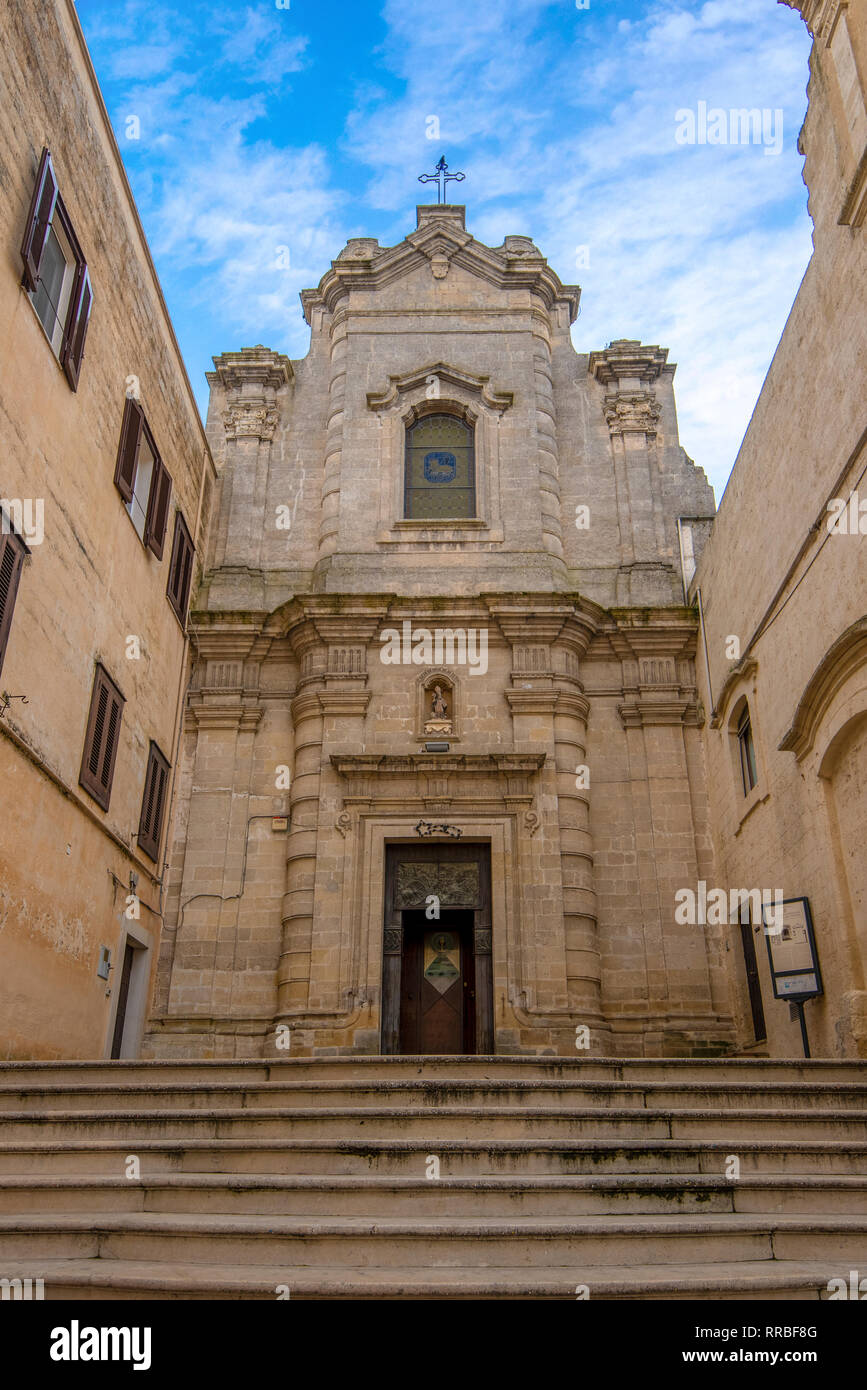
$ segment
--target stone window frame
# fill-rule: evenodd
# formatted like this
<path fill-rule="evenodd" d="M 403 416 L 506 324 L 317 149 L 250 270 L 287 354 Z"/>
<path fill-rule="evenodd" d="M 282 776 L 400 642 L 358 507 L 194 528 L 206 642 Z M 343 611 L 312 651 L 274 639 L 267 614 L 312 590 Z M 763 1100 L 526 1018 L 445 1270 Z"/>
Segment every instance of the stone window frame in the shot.
<path fill-rule="evenodd" d="M 367 396 L 369 408 L 378 412 L 381 435 L 381 478 L 379 523 L 376 544 L 407 549 L 414 546 L 449 548 L 459 541 L 466 548 L 485 548 L 504 540 L 500 500 L 499 418 L 512 402 L 511 395 L 491 395 L 488 403 L 487 378 L 475 379 L 439 364 L 404 379 L 391 378 L 391 391 Z M 404 488 L 407 429 L 426 414 L 455 414 L 474 429 L 475 459 L 476 518 L 444 521 L 404 518 Z M 434 398 L 428 395 L 431 379 L 436 378 L 441 389 Z"/>
<path fill-rule="evenodd" d="M 411 417 L 405 425 L 404 432 L 403 504 L 401 521 L 423 521 L 429 525 L 461 525 L 479 520 L 479 490 L 477 485 L 476 448 L 476 423 L 466 408 L 458 410 L 453 408 L 432 410 L 416 407 L 410 413 Z M 469 472 L 470 482 L 468 488 L 472 493 L 473 514 L 470 518 L 457 516 L 441 518 L 431 517 L 409 518 L 406 514 L 409 501 L 410 483 L 410 460 L 412 431 L 421 421 L 432 418 L 443 418 L 457 422 L 467 430 L 470 442 L 469 447 L 470 459 Z M 440 402 L 429 402 L 432 406 Z"/>
<path fill-rule="evenodd" d="M 763 752 L 755 718 L 755 689 L 750 693 L 744 691 L 735 698 L 725 726 L 728 739 L 737 817 L 740 828 L 756 806 L 768 798 Z M 751 789 L 745 790 L 739 729 L 744 713 L 748 715 L 755 761 L 756 782 Z"/>

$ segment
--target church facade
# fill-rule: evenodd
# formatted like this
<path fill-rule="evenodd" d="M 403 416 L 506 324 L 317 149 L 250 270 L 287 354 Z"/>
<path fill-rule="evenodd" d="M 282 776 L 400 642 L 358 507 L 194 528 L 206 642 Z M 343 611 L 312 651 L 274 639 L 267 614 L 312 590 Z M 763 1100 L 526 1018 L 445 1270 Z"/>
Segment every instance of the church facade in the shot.
<path fill-rule="evenodd" d="M 403 1053 L 714 1055 L 734 1044 L 722 929 L 676 921 L 676 893 L 710 877 L 711 851 L 696 679 L 697 612 L 685 603 L 681 558 L 685 534 L 696 545 L 715 511 L 711 487 L 679 445 L 671 365 L 663 348 L 622 340 L 582 357 L 569 338 L 581 291 L 562 283 L 530 238 L 511 235 L 496 249 L 474 240 L 460 205 L 420 206 L 416 226 L 397 247 L 352 239 L 302 305 L 312 333 L 308 356 L 297 362 L 261 346 L 215 357 L 207 431 L 220 479 L 205 573 L 190 624 L 195 661 L 177 779 L 175 826 L 156 994 L 144 1055 L 206 1057 Z"/>

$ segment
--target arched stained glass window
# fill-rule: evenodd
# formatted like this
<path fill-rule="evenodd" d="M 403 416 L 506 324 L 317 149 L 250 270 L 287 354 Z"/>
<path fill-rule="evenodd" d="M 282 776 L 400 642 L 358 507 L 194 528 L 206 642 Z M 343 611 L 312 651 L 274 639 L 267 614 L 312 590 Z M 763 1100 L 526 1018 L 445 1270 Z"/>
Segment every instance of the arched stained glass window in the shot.
<path fill-rule="evenodd" d="M 445 414 L 430 414 L 422 417 L 408 428 L 406 434 L 405 497 L 405 519 L 445 520 L 474 518 L 476 514 L 475 493 L 474 438 L 472 427 L 456 416 Z"/>

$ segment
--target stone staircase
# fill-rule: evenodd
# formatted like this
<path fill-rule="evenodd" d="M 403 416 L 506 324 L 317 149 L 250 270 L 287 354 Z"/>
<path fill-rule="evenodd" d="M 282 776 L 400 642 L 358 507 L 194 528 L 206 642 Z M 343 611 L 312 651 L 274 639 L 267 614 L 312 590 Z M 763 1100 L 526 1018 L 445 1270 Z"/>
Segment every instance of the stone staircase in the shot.
<path fill-rule="evenodd" d="M 867 1274 L 867 1062 L 811 1062 L 368 1057 L 260 1062 L 0 1063 L 0 1278 L 43 1278 L 48 1299 L 274 1299 L 279 1285 L 294 1299 L 573 1299 L 583 1286 L 591 1299 L 813 1299 L 827 1297 L 828 1279 Z M 139 1159 L 140 1179 L 126 1176 L 131 1155 Z"/>

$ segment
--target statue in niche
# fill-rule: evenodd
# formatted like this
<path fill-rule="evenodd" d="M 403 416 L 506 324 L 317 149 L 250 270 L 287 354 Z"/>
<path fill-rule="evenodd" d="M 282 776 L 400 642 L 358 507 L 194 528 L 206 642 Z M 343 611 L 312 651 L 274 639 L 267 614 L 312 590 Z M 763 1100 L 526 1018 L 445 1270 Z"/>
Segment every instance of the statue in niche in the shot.
<path fill-rule="evenodd" d="M 444 734 L 452 733 L 452 721 L 448 714 L 448 704 L 443 691 L 443 686 L 437 682 L 427 693 L 430 697 L 430 716 L 424 726 L 425 734 L 433 733 Z"/>

